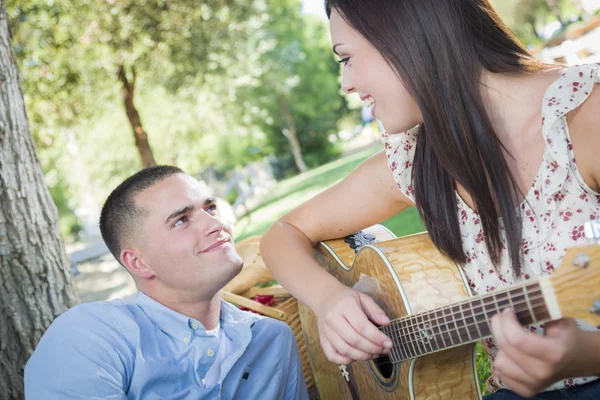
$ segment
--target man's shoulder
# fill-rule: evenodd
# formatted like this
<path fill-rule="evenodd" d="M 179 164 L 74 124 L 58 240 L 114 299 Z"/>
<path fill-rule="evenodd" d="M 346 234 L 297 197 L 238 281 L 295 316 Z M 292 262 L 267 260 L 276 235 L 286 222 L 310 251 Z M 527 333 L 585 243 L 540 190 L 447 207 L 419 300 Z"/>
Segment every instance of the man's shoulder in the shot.
<path fill-rule="evenodd" d="M 55 319 L 46 332 L 45 337 L 52 336 L 59 336 L 67 338 L 77 335 L 84 335 L 89 334 L 95 336 L 108 332 L 124 335 L 136 325 L 135 317 L 130 305 L 120 299 L 108 301 L 102 301 L 85 303 L 74 306 Z"/>

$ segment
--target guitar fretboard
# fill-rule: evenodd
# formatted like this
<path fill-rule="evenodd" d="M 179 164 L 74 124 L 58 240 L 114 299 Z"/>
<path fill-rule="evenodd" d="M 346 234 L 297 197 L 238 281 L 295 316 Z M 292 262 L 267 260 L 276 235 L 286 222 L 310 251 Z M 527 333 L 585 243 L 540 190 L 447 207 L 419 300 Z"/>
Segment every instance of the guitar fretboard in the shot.
<path fill-rule="evenodd" d="M 491 336 L 491 317 L 507 308 L 513 308 L 521 325 L 528 325 L 550 319 L 550 315 L 543 296 L 540 282 L 536 282 L 525 285 L 476 297 L 459 303 L 395 320 L 388 325 L 380 328 L 383 332 L 391 338 L 394 344 L 389 356 L 391 361 L 395 363 L 427 354 L 477 341 Z"/>

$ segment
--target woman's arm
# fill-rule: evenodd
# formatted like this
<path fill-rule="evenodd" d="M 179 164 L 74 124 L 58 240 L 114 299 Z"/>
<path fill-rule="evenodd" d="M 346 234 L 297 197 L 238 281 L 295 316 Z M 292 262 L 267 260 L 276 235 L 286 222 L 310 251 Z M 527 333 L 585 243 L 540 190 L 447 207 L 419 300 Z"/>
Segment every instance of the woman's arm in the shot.
<path fill-rule="evenodd" d="M 285 215 L 270 228 L 261 240 L 261 254 L 266 264 L 280 284 L 315 312 L 319 319 L 322 345 L 330 361 L 346 363 L 353 359 L 366 359 L 382 352 L 383 343 L 389 340 L 369 320 L 379 324 L 388 323 L 387 318 L 370 298 L 344 286 L 320 267 L 313 257 L 312 247 L 320 241 L 345 236 L 384 220 L 411 206 L 411 202 L 399 190 L 388 167 L 385 152 L 380 152 L 368 159 L 342 181 Z"/>

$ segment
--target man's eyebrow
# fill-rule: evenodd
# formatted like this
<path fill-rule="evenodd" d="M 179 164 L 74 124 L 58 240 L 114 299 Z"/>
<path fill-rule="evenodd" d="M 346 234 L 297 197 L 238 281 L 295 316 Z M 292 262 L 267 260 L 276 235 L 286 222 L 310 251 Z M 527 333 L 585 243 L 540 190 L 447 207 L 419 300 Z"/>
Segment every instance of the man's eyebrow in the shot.
<path fill-rule="evenodd" d="M 344 44 L 340 43 L 337 43 L 339 44 L 335 44 L 332 49 L 332 50 L 335 54 L 339 56 L 338 52 L 336 50 L 337 47 Z"/>
<path fill-rule="evenodd" d="M 205 206 L 216 202 L 216 197 L 209 197 L 205 200 L 204 204 Z"/>
<path fill-rule="evenodd" d="M 195 209 L 196 208 L 192 205 L 189 205 L 185 207 L 174 212 L 170 215 L 168 217 L 165 221 L 165 224 L 169 222 L 172 219 L 178 216 L 189 212 Z"/>

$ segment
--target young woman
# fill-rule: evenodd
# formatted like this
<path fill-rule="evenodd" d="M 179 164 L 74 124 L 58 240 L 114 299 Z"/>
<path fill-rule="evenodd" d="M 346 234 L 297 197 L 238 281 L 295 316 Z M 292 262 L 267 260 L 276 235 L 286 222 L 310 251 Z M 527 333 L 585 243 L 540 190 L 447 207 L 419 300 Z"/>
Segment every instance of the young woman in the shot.
<path fill-rule="evenodd" d="M 567 248 L 585 242 L 580 229 L 585 221 L 600 217 L 600 87 L 600 65 L 564 67 L 542 64 L 518 43 L 487 0 L 331 0 L 327 2 L 333 48 L 343 66 L 342 89 L 373 104 L 373 115 L 383 122 L 385 150 L 371 157 L 341 182 L 284 216 L 264 235 L 261 254 L 277 280 L 318 315 L 322 348 L 330 361 L 340 364 L 372 358 L 390 349 L 392 342 L 375 327 L 389 321 L 380 308 L 368 297 L 341 284 L 317 265 L 310 248 L 320 241 L 344 236 L 382 221 L 411 206 L 416 206 L 437 249 L 462 266 L 474 293 L 481 293 L 547 274 L 559 266 Z M 567 319 L 523 331 L 512 311 L 508 310 L 492 318 L 494 339 L 484 343 L 493 361 L 492 390 L 501 389 L 489 398 L 510 399 L 542 393 L 540 398 L 562 398 L 558 389 L 572 388 L 578 399 L 600 398 L 600 334 Z"/>

